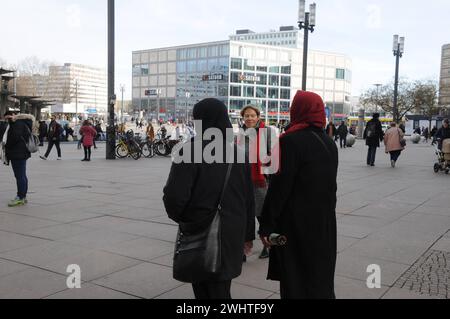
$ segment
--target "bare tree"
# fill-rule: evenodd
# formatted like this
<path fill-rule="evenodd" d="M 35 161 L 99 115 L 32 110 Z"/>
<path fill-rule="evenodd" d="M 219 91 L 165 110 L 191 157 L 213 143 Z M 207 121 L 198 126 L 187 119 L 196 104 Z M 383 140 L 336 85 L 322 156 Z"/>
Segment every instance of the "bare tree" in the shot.
<path fill-rule="evenodd" d="M 361 95 L 360 101 L 363 106 L 372 108 L 377 106 L 387 113 L 393 114 L 394 87 L 394 83 L 390 83 L 380 87 L 379 91 L 373 88 L 368 90 Z M 406 114 L 415 108 L 414 99 L 414 85 L 403 78 L 399 83 L 398 94 L 398 109 L 399 119 L 403 118 Z"/>
<path fill-rule="evenodd" d="M 421 113 L 422 115 L 426 115 L 429 119 L 430 125 L 429 129 L 431 132 L 431 127 L 432 117 L 439 114 L 440 108 L 438 104 L 438 84 L 433 81 L 416 81 L 413 85 L 413 98 L 414 108 L 417 113 Z"/>
<path fill-rule="evenodd" d="M 50 85 L 51 87 L 52 77 L 49 70 L 51 65 L 52 66 L 56 64 L 49 61 L 41 60 L 35 56 L 31 56 L 24 59 L 20 61 L 16 67 L 18 71 L 19 75 L 17 86 L 18 95 L 40 96 L 44 98 L 48 97 L 49 91 Z"/>

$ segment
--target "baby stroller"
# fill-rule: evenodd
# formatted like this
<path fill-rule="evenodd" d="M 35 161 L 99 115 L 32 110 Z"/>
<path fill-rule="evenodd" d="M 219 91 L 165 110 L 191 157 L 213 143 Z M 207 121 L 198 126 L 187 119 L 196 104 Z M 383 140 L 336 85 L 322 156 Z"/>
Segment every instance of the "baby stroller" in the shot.
<path fill-rule="evenodd" d="M 440 150 L 437 146 L 436 149 L 436 154 L 438 158 L 438 163 L 434 163 L 434 170 L 436 174 L 440 171 L 445 171 L 446 175 L 450 173 L 450 139 L 445 139 L 442 143 L 442 150 Z"/>

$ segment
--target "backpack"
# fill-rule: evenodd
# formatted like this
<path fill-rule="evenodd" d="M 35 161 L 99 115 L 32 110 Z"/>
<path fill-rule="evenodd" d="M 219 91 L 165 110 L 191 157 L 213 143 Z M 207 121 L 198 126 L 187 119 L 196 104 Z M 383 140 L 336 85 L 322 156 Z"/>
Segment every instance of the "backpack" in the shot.
<path fill-rule="evenodd" d="M 30 128 L 26 124 L 26 128 L 29 134 L 29 137 L 27 142 L 22 136 L 22 139 L 25 143 L 27 148 L 30 153 L 35 153 L 39 151 L 39 146 L 40 142 L 39 137 L 31 132 Z"/>
<path fill-rule="evenodd" d="M 367 128 L 367 137 L 370 138 L 375 136 L 377 132 L 377 127 L 375 122 L 369 122 Z"/>

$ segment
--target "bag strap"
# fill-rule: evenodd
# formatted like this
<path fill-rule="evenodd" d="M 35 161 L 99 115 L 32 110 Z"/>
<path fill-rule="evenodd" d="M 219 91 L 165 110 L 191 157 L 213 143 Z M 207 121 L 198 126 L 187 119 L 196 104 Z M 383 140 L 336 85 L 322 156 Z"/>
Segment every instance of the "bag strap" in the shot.
<path fill-rule="evenodd" d="M 321 143 L 324 147 L 328 154 L 331 156 L 331 154 L 325 143 L 319 136 L 316 132 L 312 131 L 312 133 Z"/>
<path fill-rule="evenodd" d="M 233 165 L 231 162 L 228 166 L 228 169 L 227 174 L 225 179 L 218 206 L 218 210 L 221 211 L 222 209 L 222 202 L 224 198 L 225 192 L 230 178 Z"/>

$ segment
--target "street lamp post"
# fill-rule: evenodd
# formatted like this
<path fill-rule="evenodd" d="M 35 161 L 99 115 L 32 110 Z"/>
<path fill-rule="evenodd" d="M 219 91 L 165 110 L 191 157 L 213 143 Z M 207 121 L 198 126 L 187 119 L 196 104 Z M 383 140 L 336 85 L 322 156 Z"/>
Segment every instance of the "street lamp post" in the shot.
<path fill-rule="evenodd" d="M 191 97 L 191 93 L 186 91 L 185 95 L 186 97 L 186 121 L 185 119 L 186 124 L 188 123 L 189 119 L 188 103 L 188 99 Z"/>
<path fill-rule="evenodd" d="M 380 87 L 383 85 L 381 84 L 375 84 L 373 85 L 377 87 L 377 102 L 375 108 L 375 113 L 378 113 L 379 99 L 379 93 Z"/>
<path fill-rule="evenodd" d="M 116 140 L 115 127 L 115 119 L 114 108 L 116 101 L 116 97 L 114 91 L 115 62 L 115 0 L 108 0 L 108 111 L 109 115 L 108 120 L 106 154 L 106 160 L 115 160 L 116 156 L 115 155 Z"/>
<path fill-rule="evenodd" d="M 76 109 L 76 124 L 77 126 L 79 121 L 78 114 L 78 84 L 79 86 L 78 81 L 78 80 L 77 78 L 75 83 L 76 87 L 75 89 L 76 93 L 75 95 Z"/>
<path fill-rule="evenodd" d="M 400 119 L 399 120 L 398 101 L 398 96 L 399 74 L 399 68 L 400 58 L 403 56 L 405 44 L 405 37 L 400 37 L 399 39 L 399 35 L 394 35 L 393 52 L 393 53 L 396 58 L 395 82 L 394 91 L 394 101 L 393 108 L 394 122 L 399 123 Z"/>
<path fill-rule="evenodd" d="M 124 96 L 125 86 L 122 84 L 120 87 L 122 97 L 121 112 L 121 122 L 123 125 L 123 120 L 124 104 Z"/>
<path fill-rule="evenodd" d="M 298 22 L 300 30 L 304 29 L 303 58 L 303 67 L 302 90 L 306 91 L 307 87 L 307 70 L 308 54 L 308 50 L 309 30 L 312 34 L 316 25 L 316 4 L 314 3 L 310 5 L 310 12 L 305 12 L 306 3 L 305 5 L 306 0 L 299 0 L 299 11 Z"/>

